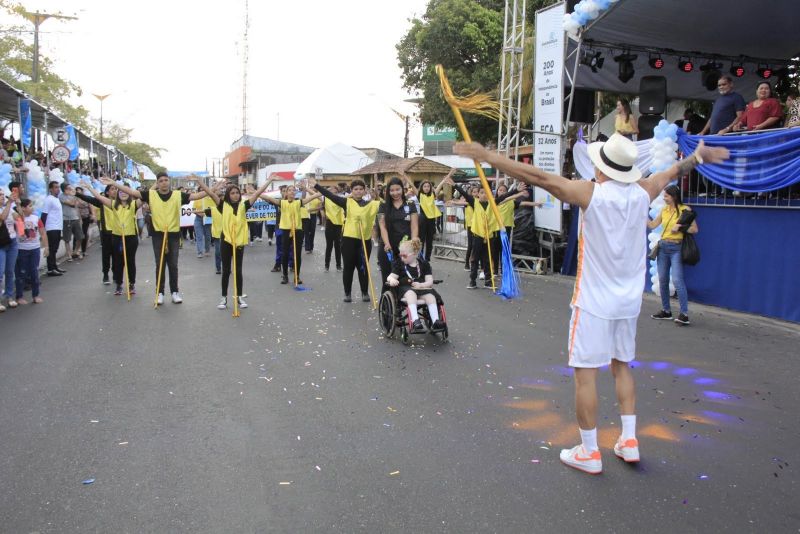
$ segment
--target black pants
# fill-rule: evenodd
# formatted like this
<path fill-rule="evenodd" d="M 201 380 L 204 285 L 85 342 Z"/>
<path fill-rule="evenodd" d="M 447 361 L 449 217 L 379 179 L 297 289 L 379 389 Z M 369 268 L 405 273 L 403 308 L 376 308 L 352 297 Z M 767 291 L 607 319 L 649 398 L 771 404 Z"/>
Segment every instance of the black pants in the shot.
<path fill-rule="evenodd" d="M 161 264 L 161 272 L 159 273 L 159 264 L 161 256 L 161 249 L 164 236 L 164 232 L 156 232 L 152 235 L 152 242 L 155 260 L 156 270 L 156 281 L 159 281 L 159 274 L 161 282 L 159 288 L 159 293 L 164 293 L 165 281 L 165 269 L 169 269 L 169 276 L 170 292 L 174 293 L 179 291 L 178 286 L 178 264 L 180 240 L 180 232 L 168 233 L 166 250 L 165 250 L 163 266 Z"/>
<path fill-rule="evenodd" d="M 303 219 L 302 223 L 305 242 L 305 250 L 308 252 L 313 251 L 314 247 L 314 241 L 317 222 L 317 214 L 310 214 L 310 219 Z"/>
<path fill-rule="evenodd" d="M 328 220 L 325 225 L 325 237 L 326 241 L 325 258 L 325 267 L 326 269 L 330 267 L 331 255 L 332 249 L 335 253 L 335 261 L 337 269 L 341 269 L 341 250 L 342 226 L 334 224 Z"/>
<path fill-rule="evenodd" d="M 499 233 L 495 233 L 494 237 L 491 238 L 491 242 L 493 254 L 492 259 L 495 273 L 500 273 L 500 262 L 502 250 L 502 242 Z M 512 235 L 513 227 L 505 227 L 507 237 L 510 239 Z"/>
<path fill-rule="evenodd" d="M 283 276 L 288 277 L 288 268 L 291 253 L 293 255 L 294 263 L 298 276 L 300 273 L 302 258 L 300 248 L 303 238 L 303 230 L 295 230 L 294 235 L 294 241 L 292 238 L 292 234 L 291 230 L 284 230 L 282 238 L 282 246 L 281 263 Z"/>
<path fill-rule="evenodd" d="M 138 248 L 138 240 L 137 236 L 125 236 L 125 250 L 123 255 L 122 242 L 122 236 L 112 235 L 112 245 L 114 250 L 113 259 L 114 266 L 113 269 L 113 275 L 115 284 L 122 285 L 124 281 L 124 276 L 125 256 L 127 256 L 127 264 L 129 284 L 133 285 L 136 281 L 136 268 L 135 259 Z"/>
<path fill-rule="evenodd" d="M 489 252 L 486 241 L 480 236 L 473 234 L 472 237 L 472 246 L 470 262 L 470 281 L 477 281 L 479 261 L 480 263 L 481 261 L 486 282 L 491 284 L 491 275 L 489 261 Z"/>
<path fill-rule="evenodd" d="M 181 227 L 181 235 L 183 239 L 187 239 L 194 240 L 194 228 L 193 226 L 190 226 L 186 227 Z"/>
<path fill-rule="evenodd" d="M 91 224 L 91 218 L 82 218 L 82 224 L 83 238 L 80 243 L 80 248 L 82 253 L 85 253 L 88 245 L 89 228 Z M 77 250 L 77 243 L 73 243 L 73 250 Z"/>
<path fill-rule="evenodd" d="M 227 297 L 229 281 L 232 268 L 233 246 L 225 240 L 221 240 L 220 245 L 220 253 L 222 265 L 221 290 L 222 297 Z M 240 246 L 236 248 L 236 296 L 241 296 L 243 293 L 243 275 L 242 277 L 244 247 Z"/>
<path fill-rule="evenodd" d="M 255 238 L 262 238 L 263 234 L 263 221 L 252 221 L 248 223 L 251 243 Z"/>
<path fill-rule="evenodd" d="M 112 241 L 112 232 L 101 230 L 100 235 L 101 238 L 102 272 L 104 276 L 108 276 L 109 270 L 113 268 L 112 255 L 113 248 Z"/>
<path fill-rule="evenodd" d="M 473 240 L 474 235 L 471 231 L 467 226 L 466 230 L 467 236 L 467 248 L 465 262 L 465 267 L 469 268 L 471 264 L 471 260 Z"/>
<path fill-rule="evenodd" d="M 61 230 L 49 230 L 46 232 L 48 240 L 49 253 L 47 259 L 47 270 L 50 271 L 57 269 L 57 253 L 60 245 L 61 237 Z"/>
<path fill-rule="evenodd" d="M 363 295 L 368 294 L 368 282 L 367 266 L 372 245 L 371 238 L 365 241 L 367 253 L 367 257 L 364 258 L 363 248 L 361 239 L 342 236 L 341 245 L 343 264 L 343 285 L 345 294 L 350 296 L 352 287 L 353 275 L 353 271 L 357 269 L 360 288 Z"/>
<path fill-rule="evenodd" d="M 425 216 L 419 218 L 419 237 L 423 246 L 422 250 L 426 261 L 430 261 L 433 248 L 433 239 L 435 231 L 435 220 L 426 218 Z"/>
<path fill-rule="evenodd" d="M 267 226 L 266 224 L 268 239 L 270 239 L 270 240 L 274 239 L 275 231 L 276 226 L 273 224 L 268 224 Z"/>

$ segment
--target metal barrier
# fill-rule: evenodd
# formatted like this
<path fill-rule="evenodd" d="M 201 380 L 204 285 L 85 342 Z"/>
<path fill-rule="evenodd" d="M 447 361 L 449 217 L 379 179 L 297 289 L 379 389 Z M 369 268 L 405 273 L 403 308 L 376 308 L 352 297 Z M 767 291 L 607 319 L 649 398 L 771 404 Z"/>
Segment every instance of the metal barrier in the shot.
<path fill-rule="evenodd" d="M 445 206 L 444 211 L 444 219 L 441 231 L 434 236 L 433 256 L 437 258 L 466 262 L 467 242 L 467 232 L 465 226 L 465 208 L 461 206 Z M 548 262 L 546 258 L 522 255 L 512 254 L 516 270 L 521 273 L 538 274 L 548 274 Z"/>

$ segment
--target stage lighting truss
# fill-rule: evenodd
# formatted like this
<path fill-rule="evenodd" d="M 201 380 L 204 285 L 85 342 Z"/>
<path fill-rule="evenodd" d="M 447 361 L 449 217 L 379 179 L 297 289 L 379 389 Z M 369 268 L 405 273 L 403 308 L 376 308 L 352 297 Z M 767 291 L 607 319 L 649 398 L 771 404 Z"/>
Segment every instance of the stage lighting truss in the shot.
<path fill-rule="evenodd" d="M 635 73 L 635 69 L 632 63 L 639 57 L 636 54 L 624 53 L 614 58 L 614 61 L 619 63 L 619 68 L 618 79 L 624 83 L 626 83 L 632 79 Z"/>
<path fill-rule="evenodd" d="M 602 56 L 602 52 L 593 50 L 588 50 L 583 52 L 580 63 L 591 68 L 592 72 L 597 73 L 599 69 L 602 69 L 604 62 L 604 57 Z"/>

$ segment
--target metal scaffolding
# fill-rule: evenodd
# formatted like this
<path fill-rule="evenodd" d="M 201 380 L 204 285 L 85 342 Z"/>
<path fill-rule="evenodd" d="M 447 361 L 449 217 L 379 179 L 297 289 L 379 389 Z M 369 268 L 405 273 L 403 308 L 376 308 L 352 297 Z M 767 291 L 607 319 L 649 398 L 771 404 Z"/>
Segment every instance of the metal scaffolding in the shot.
<path fill-rule="evenodd" d="M 516 159 L 518 152 L 520 140 L 520 113 L 522 101 L 522 79 L 524 52 L 526 0 L 506 0 L 505 9 L 504 34 L 502 56 L 502 72 L 500 98 L 501 118 L 498 125 L 498 141 L 497 146 L 498 152 Z"/>

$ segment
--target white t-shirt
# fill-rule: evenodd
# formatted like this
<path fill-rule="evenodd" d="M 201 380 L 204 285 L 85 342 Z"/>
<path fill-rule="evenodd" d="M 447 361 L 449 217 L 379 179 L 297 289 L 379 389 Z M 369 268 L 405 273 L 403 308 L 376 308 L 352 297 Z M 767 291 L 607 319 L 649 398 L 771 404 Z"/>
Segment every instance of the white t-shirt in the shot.
<path fill-rule="evenodd" d="M 16 230 L 14 215 L 16 207 L 14 202 L 8 201 L 11 202 L 11 207 L 7 218 L 5 222 L 10 238 L 13 239 L 17 237 Z M 0 206 L 0 213 L 6 207 L 4 206 Z"/>
<path fill-rule="evenodd" d="M 24 235 L 19 236 L 18 245 L 19 250 L 35 250 L 40 248 L 40 239 L 41 235 L 40 230 L 40 222 L 39 217 L 34 214 L 32 214 L 24 218 L 25 230 Z"/>
<path fill-rule="evenodd" d="M 47 218 L 45 224 L 45 231 L 57 230 L 63 230 L 63 212 L 61 203 L 58 198 L 48 194 L 43 204 L 42 213 L 47 213 Z"/>
<path fill-rule="evenodd" d="M 646 225 L 648 218 L 650 199 L 648 194 L 638 183 L 626 184 L 611 180 L 594 184 L 594 191 L 588 207 L 580 213 L 578 260 L 578 268 L 571 306 L 580 308 L 598 317 L 612 320 L 639 317 L 645 280 L 647 248 Z"/>

